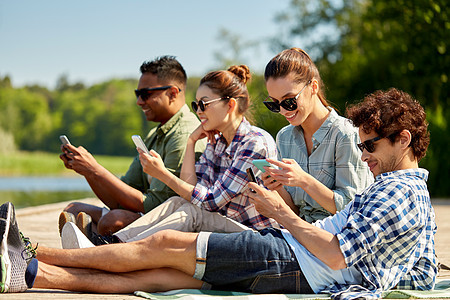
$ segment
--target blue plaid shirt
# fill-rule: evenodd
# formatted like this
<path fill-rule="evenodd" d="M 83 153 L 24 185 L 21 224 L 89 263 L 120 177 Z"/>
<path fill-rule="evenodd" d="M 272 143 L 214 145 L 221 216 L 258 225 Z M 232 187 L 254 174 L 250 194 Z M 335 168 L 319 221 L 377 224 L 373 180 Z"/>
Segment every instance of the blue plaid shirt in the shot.
<path fill-rule="evenodd" d="M 258 213 L 247 197 L 242 194 L 249 181 L 246 173 L 246 169 L 251 167 L 256 175 L 258 170 L 251 162 L 255 159 L 262 159 L 269 158 L 276 159 L 277 154 L 275 141 L 271 135 L 265 131 L 255 126 L 251 126 L 249 122 L 244 119 L 241 123 L 231 143 L 227 147 L 227 142 L 223 136 L 218 137 L 215 144 L 208 143 L 204 152 L 196 164 L 197 183 L 195 186 L 191 199 L 192 203 L 206 210 L 218 212 L 236 221 L 254 229 L 259 230 L 268 227 L 277 226 L 277 222 Z M 262 182 L 258 177 L 257 179 L 261 184 Z"/>
<path fill-rule="evenodd" d="M 407 289 L 428 290 L 433 288 L 438 270 L 434 247 L 434 236 L 436 232 L 435 215 L 431 204 L 426 182 L 428 175 L 428 171 L 421 169 L 409 169 L 385 173 L 377 176 L 376 181 L 350 204 L 349 215 L 345 227 L 336 235 L 339 241 L 341 249 L 348 267 L 356 267 L 362 275 L 362 284 L 349 286 L 345 285 L 335 285 L 329 289 L 335 299 L 352 299 L 360 297 L 365 299 L 381 297 L 381 291 L 390 289 L 396 286 L 400 289 Z"/>

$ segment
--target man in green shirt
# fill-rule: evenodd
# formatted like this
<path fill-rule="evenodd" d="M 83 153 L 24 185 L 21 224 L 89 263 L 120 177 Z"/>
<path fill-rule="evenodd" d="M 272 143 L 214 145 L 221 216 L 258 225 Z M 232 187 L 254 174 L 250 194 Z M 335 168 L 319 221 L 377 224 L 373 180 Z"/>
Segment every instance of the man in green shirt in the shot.
<path fill-rule="evenodd" d="M 72 169 L 85 178 L 98 198 L 106 205 L 108 209 L 96 206 L 78 202 L 71 203 L 66 207 L 60 217 L 60 227 L 67 221 L 74 221 L 75 216 L 80 227 L 86 226 L 86 219 L 92 219 L 93 230 L 102 235 L 113 233 L 126 226 L 170 197 L 176 195 L 170 188 L 156 178 L 152 178 L 143 172 L 138 154 L 135 158 L 125 176 L 118 178 L 98 163 L 92 155 L 83 147 L 75 147 L 71 145 L 63 145 L 62 149 L 64 153 L 60 157 L 68 169 Z M 156 122 L 160 124 L 151 130 L 144 141 L 148 149 L 152 149 L 159 153 L 163 159 L 165 166 L 178 176 L 180 172 L 188 137 L 200 124 L 199 120 L 189 109 L 185 103 L 185 93 L 187 76 L 181 64 L 172 56 L 163 56 L 149 62 L 144 62 L 140 68 L 142 74 L 135 92 L 137 99 L 137 105 L 141 107 L 148 121 Z M 198 156 L 203 152 L 205 145 L 203 141 L 196 149 Z"/>

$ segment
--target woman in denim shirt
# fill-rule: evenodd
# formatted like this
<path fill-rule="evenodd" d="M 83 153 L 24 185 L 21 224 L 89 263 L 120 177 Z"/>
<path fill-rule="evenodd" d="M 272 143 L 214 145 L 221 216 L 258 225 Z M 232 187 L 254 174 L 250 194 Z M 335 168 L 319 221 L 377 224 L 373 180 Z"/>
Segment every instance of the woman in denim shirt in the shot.
<path fill-rule="evenodd" d="M 270 100 L 263 103 L 273 112 L 282 114 L 290 124 L 279 131 L 276 138 L 279 157 L 279 161 L 267 159 L 270 163 L 279 168 L 265 167 L 266 171 L 262 177 L 266 187 L 277 191 L 296 213 L 304 219 L 309 222 L 324 218 L 340 210 L 360 191 L 373 182 L 373 178 L 366 164 L 361 161 L 360 157 L 361 153 L 358 149 L 359 138 L 357 130 L 346 118 L 339 116 L 326 100 L 323 91 L 323 83 L 317 68 L 307 53 L 300 48 L 293 48 L 282 51 L 267 64 L 265 71 L 265 80 Z"/>

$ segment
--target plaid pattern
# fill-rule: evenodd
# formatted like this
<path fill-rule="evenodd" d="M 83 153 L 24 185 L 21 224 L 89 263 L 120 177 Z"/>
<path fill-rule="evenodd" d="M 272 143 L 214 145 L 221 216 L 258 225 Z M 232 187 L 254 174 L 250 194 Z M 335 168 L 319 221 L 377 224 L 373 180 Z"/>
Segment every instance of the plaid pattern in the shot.
<path fill-rule="evenodd" d="M 241 195 L 249 181 L 245 170 L 251 166 L 256 175 L 258 170 L 252 163 L 252 160 L 270 158 L 276 159 L 276 147 L 275 142 L 271 135 L 265 131 L 257 127 L 250 125 L 248 121 L 244 119 L 241 123 L 232 142 L 228 146 L 223 136 L 218 137 L 215 144 L 208 143 L 205 151 L 196 164 L 197 183 L 194 189 L 191 200 L 192 203 L 208 211 L 216 211 L 249 227 L 259 230 L 267 227 L 271 227 L 277 224 L 274 220 L 265 217 L 257 212 L 253 204 L 250 203 L 248 197 Z"/>
<path fill-rule="evenodd" d="M 437 228 L 434 219 L 434 211 L 431 204 L 426 184 L 428 173 L 425 169 L 410 169 L 385 173 L 378 176 L 376 182 L 360 195 L 356 196 L 349 213 L 347 224 L 337 235 L 347 266 L 355 266 L 361 273 L 363 277 L 362 286 L 333 286 L 330 291 L 336 299 L 351 299 L 361 297 L 365 299 L 381 297 L 381 291 L 390 289 L 397 285 L 399 289 L 429 290 L 433 288 L 437 274 L 437 262 L 434 249 L 434 236 Z"/>

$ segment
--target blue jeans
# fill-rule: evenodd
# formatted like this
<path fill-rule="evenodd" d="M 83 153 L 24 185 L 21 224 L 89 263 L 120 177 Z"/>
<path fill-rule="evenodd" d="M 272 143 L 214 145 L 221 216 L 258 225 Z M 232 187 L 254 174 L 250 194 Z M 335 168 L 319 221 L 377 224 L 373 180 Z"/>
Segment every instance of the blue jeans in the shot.
<path fill-rule="evenodd" d="M 229 290 L 253 293 L 313 293 L 299 266 L 294 254 L 280 232 L 270 227 L 259 232 L 249 231 L 227 234 L 201 232 L 197 240 L 197 264 L 194 278 L 204 281 L 210 285 L 213 290 Z"/>

